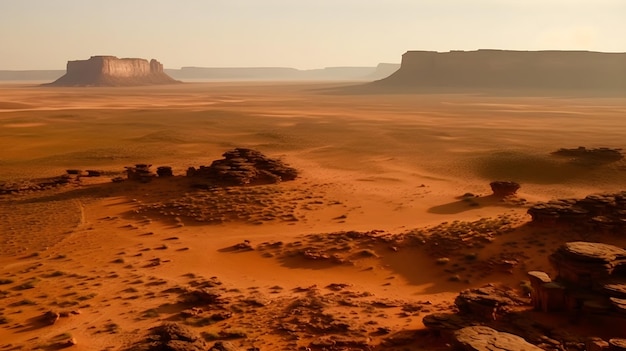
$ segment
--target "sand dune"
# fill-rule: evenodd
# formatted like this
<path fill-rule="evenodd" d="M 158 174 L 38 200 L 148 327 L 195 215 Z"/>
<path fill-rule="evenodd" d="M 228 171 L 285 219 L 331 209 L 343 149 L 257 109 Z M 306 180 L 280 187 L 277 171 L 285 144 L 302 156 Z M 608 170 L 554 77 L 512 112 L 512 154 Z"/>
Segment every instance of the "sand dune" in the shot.
<path fill-rule="evenodd" d="M 423 329 L 421 318 L 430 312 L 449 311 L 458 291 L 492 282 L 517 287 L 529 269 L 551 270 L 546 255 L 565 240 L 595 239 L 623 246 L 625 238 L 563 229 L 557 234 L 550 229 L 529 225 L 528 206 L 537 201 L 626 189 L 626 160 L 591 164 L 549 155 L 560 147 L 624 147 L 626 101 L 616 98 L 515 97 L 435 94 L 333 95 L 319 93 L 333 85 L 216 83 L 138 88 L 53 89 L 18 85 L 0 85 L 4 102 L 0 106 L 0 184 L 63 174 L 67 169 L 100 170 L 105 176 L 75 180 L 62 187 L 0 195 L 0 322 L 0 350 L 66 347 L 73 338 L 81 350 L 124 349 L 143 339 L 148 329 L 165 321 L 177 321 L 204 335 L 207 343 L 227 339 L 248 349 L 283 350 L 308 347 L 323 335 L 342 335 L 380 350 L 392 334 Z M 208 164 L 233 147 L 251 147 L 278 158 L 301 171 L 298 180 L 278 184 L 208 191 L 192 188 L 183 175 L 188 167 Z M 109 181 L 135 163 L 172 166 L 176 177 L 146 183 Z M 220 303 L 203 305 L 204 313 L 193 316 L 187 293 L 199 287 L 209 287 L 220 296 Z M 506 201 L 491 196 L 489 181 L 510 179 L 523 185 L 516 198 Z M 431 342 L 433 349 L 444 346 L 425 339 L 400 346 L 414 351 Z M 59 320 L 49 326 L 39 317 L 49 310 L 60 312 Z M 200 216 L 225 217 L 221 224 L 196 221 Z M 177 214 L 181 205 L 189 212 Z"/>

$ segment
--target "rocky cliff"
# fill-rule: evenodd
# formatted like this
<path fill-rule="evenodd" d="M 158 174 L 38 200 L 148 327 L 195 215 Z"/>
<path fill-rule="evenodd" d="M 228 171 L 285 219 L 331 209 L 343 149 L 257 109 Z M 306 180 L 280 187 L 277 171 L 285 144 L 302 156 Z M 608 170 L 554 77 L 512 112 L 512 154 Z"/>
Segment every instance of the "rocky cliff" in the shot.
<path fill-rule="evenodd" d="M 429 90 L 518 89 L 547 90 L 566 90 L 613 91 L 626 92 L 626 53 L 607 53 L 583 51 L 518 51 L 496 50 L 479 50 L 475 51 L 453 51 L 449 52 L 409 51 L 403 55 L 401 68 L 389 77 L 372 83 L 371 87 L 392 88 L 403 90 Z"/>
<path fill-rule="evenodd" d="M 87 60 L 68 61 L 66 74 L 52 83 L 48 84 L 54 86 L 133 86 L 148 85 L 169 84 L 180 83 L 169 76 L 163 71 L 163 65 L 154 59 L 148 61 L 144 59 L 128 58 L 124 58 L 120 59 L 114 56 L 93 56 Z"/>

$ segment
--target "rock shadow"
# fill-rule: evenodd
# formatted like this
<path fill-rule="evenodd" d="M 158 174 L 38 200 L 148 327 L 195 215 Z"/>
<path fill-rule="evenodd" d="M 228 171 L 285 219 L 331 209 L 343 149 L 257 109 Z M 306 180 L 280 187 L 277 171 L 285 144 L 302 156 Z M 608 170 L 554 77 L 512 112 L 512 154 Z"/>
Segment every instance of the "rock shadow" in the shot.
<path fill-rule="evenodd" d="M 428 213 L 441 214 L 456 214 L 467 211 L 483 207 L 497 206 L 498 207 L 518 207 L 521 205 L 520 201 L 514 201 L 516 198 L 504 198 L 491 194 L 493 195 L 481 196 L 462 196 L 459 200 L 444 204 L 432 207 L 427 210 Z"/>

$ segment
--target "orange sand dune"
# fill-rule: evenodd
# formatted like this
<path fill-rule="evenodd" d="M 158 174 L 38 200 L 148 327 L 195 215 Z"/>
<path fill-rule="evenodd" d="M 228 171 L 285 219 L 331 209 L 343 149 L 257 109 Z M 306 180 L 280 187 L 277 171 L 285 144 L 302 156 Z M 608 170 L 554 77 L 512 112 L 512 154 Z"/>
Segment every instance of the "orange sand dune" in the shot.
<path fill-rule="evenodd" d="M 332 95 L 327 84 L 212 83 L 140 88 L 59 89 L 16 85 L 0 85 L 0 183 L 62 174 L 67 169 L 98 169 L 106 174 L 99 178 L 83 178 L 62 188 L 0 196 L 0 280 L 1 315 L 8 323 L 0 325 L 0 349 L 52 348 L 73 336 L 79 350 L 121 349 L 142 338 L 147 329 L 165 320 L 176 320 L 181 310 L 176 291 L 215 276 L 223 283 L 223 297 L 229 301 L 230 319 L 208 325 L 187 321 L 197 332 L 243 331 L 247 336 L 234 342 L 264 350 L 295 349 L 309 344 L 314 335 L 291 339 L 273 331 L 283 312 L 304 297 L 326 299 L 326 312 L 351 325 L 355 335 L 366 336 L 374 346 L 386 337 L 375 330 L 383 326 L 393 332 L 422 328 L 421 319 L 428 312 L 448 310 L 459 290 L 496 281 L 516 286 L 529 269 L 549 269 L 547 254 L 565 240 L 578 238 L 576 233 L 556 233 L 528 226 L 527 207 L 531 202 L 626 189 L 625 161 L 589 165 L 549 155 L 560 147 L 624 147 L 626 100 L 613 98 L 511 97 L 472 95 Z M 232 221 L 219 224 L 196 223 L 192 218 L 175 219 L 176 215 L 142 212 L 148 205 L 183 199 L 190 202 L 210 201 L 179 178 L 158 179 L 146 184 L 128 181 L 114 184 L 109 180 L 134 163 L 172 166 L 176 175 L 183 175 L 187 167 L 208 164 L 233 147 L 249 147 L 281 159 L 302 172 L 297 180 L 259 188 L 246 188 L 224 197 L 225 204 L 263 212 L 250 204 L 261 199 L 272 216 L 260 224 Z M 327 234 L 345 231 L 376 232 L 380 237 L 421 230 L 430 235 L 489 217 L 492 221 L 473 225 L 503 227 L 483 249 L 450 252 L 451 266 L 436 265 L 437 254 L 416 246 L 352 240 Z M 523 184 L 516 201 L 504 202 L 489 196 L 491 180 L 512 180 Z M 342 264 L 308 260 L 298 255 L 302 246 L 318 251 L 337 249 L 346 261 Z M 519 258 L 520 264 L 511 269 L 485 269 L 479 263 L 511 256 Z M 49 309 L 75 312 L 46 327 L 37 317 Z M 253 250 L 240 252 L 231 246 L 248 240 Z M 332 283 L 346 283 L 345 294 L 325 288 Z M 402 306 L 422 303 L 421 311 L 405 312 Z M 480 260 L 473 266 L 462 257 L 477 253 Z M 458 197 L 466 193 L 476 194 L 474 205 Z M 610 237 L 606 241 L 623 245 L 623 239 Z M 297 221 L 281 221 L 280 215 L 293 216 Z M 250 307 L 249 299 L 268 301 Z M 446 268 L 470 268 L 453 274 Z"/>

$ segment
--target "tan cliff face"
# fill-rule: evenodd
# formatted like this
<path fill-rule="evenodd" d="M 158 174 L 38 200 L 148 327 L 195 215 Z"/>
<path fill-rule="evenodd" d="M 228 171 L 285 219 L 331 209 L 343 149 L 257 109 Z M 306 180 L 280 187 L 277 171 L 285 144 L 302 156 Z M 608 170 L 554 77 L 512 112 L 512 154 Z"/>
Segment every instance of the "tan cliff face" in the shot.
<path fill-rule="evenodd" d="M 148 61 L 144 59 L 134 58 L 124 58 L 120 59 L 114 56 L 92 56 L 89 60 L 84 60 L 68 61 L 66 74 L 49 85 L 58 86 L 134 86 L 145 85 L 168 84 L 179 83 L 163 72 L 163 65 L 154 59 Z"/>
<path fill-rule="evenodd" d="M 388 78 L 373 83 L 381 87 L 454 89 L 480 88 L 491 89 L 537 89 L 622 91 L 626 92 L 626 53 L 608 53 L 581 51 L 521 51 L 499 50 L 478 50 L 476 51 L 452 51 L 448 52 L 410 51 L 403 55 L 401 68 Z"/>

